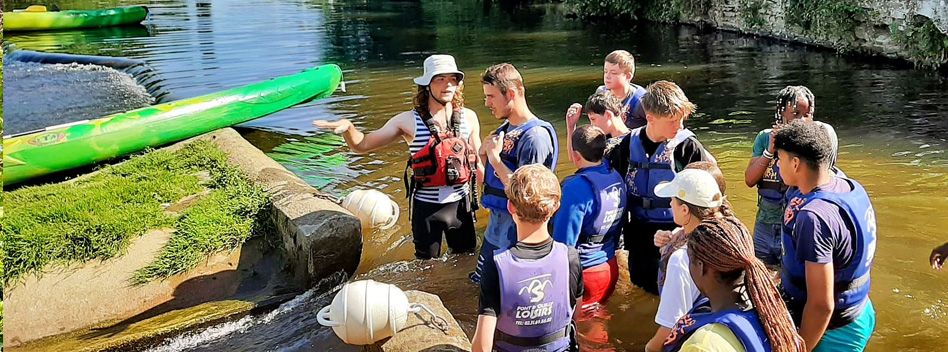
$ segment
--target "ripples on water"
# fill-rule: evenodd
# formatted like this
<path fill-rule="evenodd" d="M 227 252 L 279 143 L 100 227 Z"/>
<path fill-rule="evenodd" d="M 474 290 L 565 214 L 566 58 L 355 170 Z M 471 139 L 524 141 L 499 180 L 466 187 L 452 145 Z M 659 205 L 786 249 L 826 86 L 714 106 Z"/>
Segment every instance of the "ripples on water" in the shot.
<path fill-rule="evenodd" d="M 129 75 L 106 67 L 91 65 L 67 64 L 45 64 L 27 63 L 5 60 L 4 67 L 4 81 L 5 119 L 4 132 L 8 135 L 43 128 L 47 126 L 87 119 L 94 119 L 110 114 L 148 106 L 154 103 L 152 96 Z"/>
<path fill-rule="evenodd" d="M 7 32 L 4 40 L 27 50 L 120 56 L 145 60 L 160 76 L 163 87 L 177 97 L 196 96 L 295 72 L 323 63 L 339 63 L 345 71 L 348 93 L 304 104 L 243 125 L 245 138 L 312 184 L 338 197 L 356 187 L 382 189 L 407 210 L 401 178 L 408 147 L 401 143 L 363 156 L 349 153 L 339 137 L 313 130 L 311 120 L 348 118 L 365 131 L 377 129 L 390 117 L 411 107 L 412 77 L 420 75 L 423 58 L 432 53 L 453 53 L 467 75 L 466 102 L 480 115 L 483 133 L 499 124 L 483 106 L 478 77 L 487 65 L 507 61 L 516 64 L 525 77 L 529 102 L 534 112 L 564 131 L 563 113 L 570 103 L 584 100 L 601 82 L 601 59 L 617 47 L 629 50 L 637 57 L 636 84 L 665 79 L 676 81 L 700 108 L 688 123 L 718 158 L 731 186 L 728 194 L 739 216 L 749 223 L 754 217 L 756 196 L 742 178 L 756 132 L 771 124 L 776 92 L 787 85 L 807 84 L 817 96 L 816 118 L 833 124 L 840 135 L 840 167 L 868 187 L 878 214 L 880 241 L 873 273 L 873 298 L 880 317 L 869 351 L 926 351 L 944 344 L 948 331 L 944 315 L 948 274 L 930 271 L 926 260 L 931 247 L 947 239 L 948 177 L 948 80 L 898 63 L 840 56 L 829 51 L 736 34 L 654 24 L 587 25 L 565 18 L 560 7 L 543 5 L 510 12 L 475 1 L 372 2 L 233 0 L 197 1 L 150 1 L 151 18 L 140 28 L 20 34 Z M 394 229 L 367 234 L 360 272 L 411 289 L 420 289 L 439 294 L 469 335 L 476 319 L 476 289 L 465 281 L 474 259 L 465 255 L 428 263 L 402 263 L 413 255 L 408 222 L 404 217 Z M 181 345 L 193 350 L 345 350 L 327 329 L 316 327 L 315 312 L 328 298 L 300 298 L 266 324 L 260 316 L 247 323 L 209 329 L 197 344 Z M 638 351 L 652 334 L 656 299 L 622 281 L 609 306 L 611 343 L 619 350 Z M 104 7 L 141 2 L 65 0 L 60 7 Z M 562 178 L 574 171 L 563 156 L 557 172 Z M 28 6 L 27 0 L 6 1 L 4 10 Z M 481 213 L 477 232 L 483 233 L 487 213 Z"/>

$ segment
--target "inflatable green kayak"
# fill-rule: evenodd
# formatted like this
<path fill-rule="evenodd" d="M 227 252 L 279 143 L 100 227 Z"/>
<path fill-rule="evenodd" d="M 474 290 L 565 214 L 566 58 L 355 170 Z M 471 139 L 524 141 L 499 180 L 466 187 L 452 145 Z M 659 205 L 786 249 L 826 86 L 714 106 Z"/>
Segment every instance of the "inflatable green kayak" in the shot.
<path fill-rule="evenodd" d="M 305 70 L 301 73 L 193 98 L 185 99 L 121 113 L 90 121 L 82 121 L 7 137 L 3 141 L 3 185 L 11 185 L 32 178 L 95 163 L 142 150 L 149 147 L 155 147 L 178 141 L 218 129 L 252 120 L 310 100 L 326 97 L 332 94 L 340 84 L 342 77 L 341 69 L 335 65 L 325 65 Z"/>
<path fill-rule="evenodd" d="M 3 13 L 3 26 L 5 31 L 23 31 L 92 28 L 124 25 L 138 23 L 146 18 L 148 11 L 145 6 L 132 6 L 100 10 L 46 11 L 45 7 L 33 5 L 25 10 Z"/>

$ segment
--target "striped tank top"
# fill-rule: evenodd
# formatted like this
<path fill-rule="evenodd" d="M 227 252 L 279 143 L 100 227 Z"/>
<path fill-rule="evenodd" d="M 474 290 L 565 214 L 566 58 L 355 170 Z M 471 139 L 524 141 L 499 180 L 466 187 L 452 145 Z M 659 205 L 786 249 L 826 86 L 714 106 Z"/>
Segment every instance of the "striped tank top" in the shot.
<path fill-rule="evenodd" d="M 459 201 L 468 195 L 470 191 L 469 183 L 464 183 L 466 184 L 434 187 L 427 187 L 417 186 L 415 192 L 414 199 L 426 202 L 444 204 Z M 430 139 L 431 135 L 429 130 L 418 113 L 414 111 L 414 119 L 415 123 L 414 134 L 414 138 L 409 145 L 409 152 L 413 155 L 426 146 Z M 470 134 L 470 129 L 462 111 L 460 129 L 462 137 L 467 141 Z"/>

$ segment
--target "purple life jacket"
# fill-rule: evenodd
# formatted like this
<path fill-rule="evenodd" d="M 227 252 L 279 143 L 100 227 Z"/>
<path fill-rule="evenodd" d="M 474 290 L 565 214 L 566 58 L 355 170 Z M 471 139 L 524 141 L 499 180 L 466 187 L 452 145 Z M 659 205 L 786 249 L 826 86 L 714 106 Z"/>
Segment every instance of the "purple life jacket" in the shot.
<path fill-rule="evenodd" d="M 570 305 L 569 292 L 570 285 L 568 248 L 562 243 L 554 242 L 552 251 L 544 257 L 536 260 L 527 260 L 518 258 L 511 253 L 510 249 L 495 250 L 493 259 L 497 265 L 501 294 L 501 309 L 498 315 L 495 339 L 495 348 L 499 351 L 564 351 L 570 346 L 570 340 L 567 330 L 572 319 L 573 309 Z"/>

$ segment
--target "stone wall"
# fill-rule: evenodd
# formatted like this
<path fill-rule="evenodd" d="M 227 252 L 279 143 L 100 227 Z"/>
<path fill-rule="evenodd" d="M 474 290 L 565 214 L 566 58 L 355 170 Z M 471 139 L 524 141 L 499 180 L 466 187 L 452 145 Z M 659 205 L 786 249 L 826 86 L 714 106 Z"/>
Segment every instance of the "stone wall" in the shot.
<path fill-rule="evenodd" d="M 670 16 L 682 22 L 703 25 L 710 25 L 717 28 L 834 48 L 842 52 L 858 52 L 908 60 L 920 66 L 929 68 L 948 67 L 948 1 L 944 0 L 677 0 L 678 8 L 667 11 L 678 11 Z"/>

